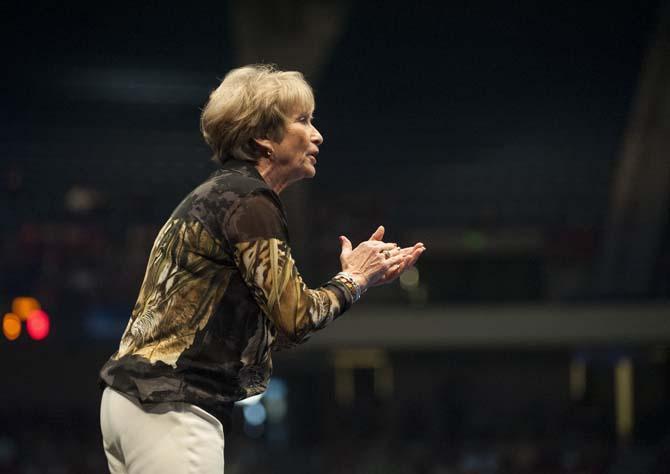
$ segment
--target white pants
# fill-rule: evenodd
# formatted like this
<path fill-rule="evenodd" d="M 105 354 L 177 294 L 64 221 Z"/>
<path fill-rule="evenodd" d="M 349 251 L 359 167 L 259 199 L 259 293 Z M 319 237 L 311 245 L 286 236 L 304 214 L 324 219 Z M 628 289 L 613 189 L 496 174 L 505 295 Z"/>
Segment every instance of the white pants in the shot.
<path fill-rule="evenodd" d="M 219 474 L 224 473 L 224 438 L 223 427 L 219 420 L 204 410 L 188 403 L 172 402 L 142 405 L 134 398 L 107 387 L 102 394 L 100 419 L 103 443 L 111 474 L 188 474 L 192 473 Z"/>

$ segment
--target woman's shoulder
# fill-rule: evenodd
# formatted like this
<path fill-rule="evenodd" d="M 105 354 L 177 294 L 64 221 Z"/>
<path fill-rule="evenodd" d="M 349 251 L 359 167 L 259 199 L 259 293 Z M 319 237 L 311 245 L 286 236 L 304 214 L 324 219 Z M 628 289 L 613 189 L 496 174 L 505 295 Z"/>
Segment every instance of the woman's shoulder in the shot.
<path fill-rule="evenodd" d="M 275 194 L 268 184 L 260 178 L 232 173 L 220 173 L 212 176 L 193 191 L 194 194 L 218 200 L 222 199 L 226 201 L 238 200 L 247 197 L 258 195 L 266 195 L 269 197 Z"/>
<path fill-rule="evenodd" d="M 263 179 L 253 163 L 239 160 L 230 160 L 220 168 L 213 172 L 207 180 L 201 186 L 208 192 L 231 192 L 241 196 L 262 192 L 271 191 L 270 187 Z"/>
<path fill-rule="evenodd" d="M 203 182 L 194 189 L 182 202 L 178 208 L 179 214 L 194 214 L 220 218 L 230 210 L 246 202 L 257 202 L 259 197 L 263 201 L 283 211 L 283 207 L 281 201 L 277 195 L 263 179 L 255 168 L 246 172 L 241 172 L 237 169 L 223 168 L 216 170 Z"/>

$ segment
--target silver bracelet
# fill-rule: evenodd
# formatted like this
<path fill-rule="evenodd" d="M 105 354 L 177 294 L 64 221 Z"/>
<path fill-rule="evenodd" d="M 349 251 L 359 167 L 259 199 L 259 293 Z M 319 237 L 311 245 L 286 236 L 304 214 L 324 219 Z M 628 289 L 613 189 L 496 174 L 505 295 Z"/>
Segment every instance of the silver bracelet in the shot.
<path fill-rule="evenodd" d="M 350 273 L 346 272 L 339 272 L 335 277 L 339 276 L 348 281 L 354 289 L 355 294 L 352 295 L 353 301 L 354 302 L 358 301 L 362 294 L 361 287 Z"/>

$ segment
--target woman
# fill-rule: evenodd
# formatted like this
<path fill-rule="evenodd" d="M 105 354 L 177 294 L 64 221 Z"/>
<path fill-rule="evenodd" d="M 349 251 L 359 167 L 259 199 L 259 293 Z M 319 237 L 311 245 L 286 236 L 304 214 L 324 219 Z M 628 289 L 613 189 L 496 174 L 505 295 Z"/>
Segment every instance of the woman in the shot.
<path fill-rule="evenodd" d="M 312 122 L 313 92 L 300 73 L 279 71 L 263 64 L 232 70 L 212 93 L 201 117 L 201 131 L 222 166 L 178 205 L 155 239 L 139 296 L 117 351 L 102 368 L 99 376 L 104 389 L 101 406 L 101 425 L 105 449 L 111 473 L 223 472 L 224 429 L 229 430 L 233 402 L 265 391 L 272 367 L 271 351 L 304 342 L 313 331 L 320 330 L 347 310 L 370 287 L 390 282 L 415 262 L 425 249 L 420 243 L 406 249 L 383 241 L 383 226 L 354 250 L 348 238 L 340 236 L 342 270 L 317 290 L 305 286 L 292 258 L 285 215 L 278 194 L 290 184 L 315 175 L 317 158 L 323 138 Z"/>

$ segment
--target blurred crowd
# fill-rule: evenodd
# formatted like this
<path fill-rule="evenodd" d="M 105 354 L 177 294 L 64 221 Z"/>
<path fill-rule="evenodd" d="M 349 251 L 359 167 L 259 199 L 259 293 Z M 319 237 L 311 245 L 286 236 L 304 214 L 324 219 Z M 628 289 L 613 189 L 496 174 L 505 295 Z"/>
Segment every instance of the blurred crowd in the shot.
<path fill-rule="evenodd" d="M 263 439 L 254 439 L 236 431 L 226 441 L 226 474 L 302 474 L 313 473 L 336 474 L 647 474 L 659 474 L 670 472 L 670 437 L 655 444 L 617 444 L 613 440 L 599 437 L 567 439 L 549 436 L 537 438 L 515 436 L 464 440 L 454 443 L 439 439 L 419 440 L 393 436 L 375 439 L 356 438 L 318 439 L 308 443 L 291 443 L 274 446 Z M 106 472 L 106 464 L 95 419 L 87 419 L 84 413 L 68 413 L 46 418 L 24 416 L 12 419 L 3 416 L 0 432 L 0 474 L 84 474 Z"/>

